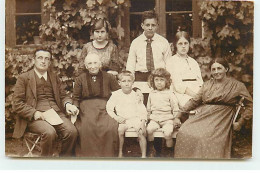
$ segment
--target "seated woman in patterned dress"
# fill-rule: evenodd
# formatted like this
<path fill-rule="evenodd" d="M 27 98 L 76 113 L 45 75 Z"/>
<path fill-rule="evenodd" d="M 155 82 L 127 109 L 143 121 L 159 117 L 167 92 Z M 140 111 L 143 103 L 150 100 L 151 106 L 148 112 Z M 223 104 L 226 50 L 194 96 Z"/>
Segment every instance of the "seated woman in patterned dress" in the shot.
<path fill-rule="evenodd" d="M 182 109 L 185 112 L 192 110 L 196 108 L 196 114 L 183 123 L 179 130 L 176 140 L 175 152 L 174 157 L 177 158 L 185 158 L 216 159 L 231 158 L 232 122 L 235 110 L 234 108 L 242 96 L 244 99 L 245 110 L 239 120 L 233 126 L 234 130 L 239 130 L 246 120 L 252 119 L 252 99 L 244 84 L 232 78 L 227 76 L 229 66 L 226 60 L 222 58 L 216 58 L 211 65 L 211 73 L 213 78 L 203 84 L 203 86 L 195 97 L 188 101 Z M 174 120 L 175 124 L 179 124 L 182 113 L 178 113 L 177 118 Z"/>

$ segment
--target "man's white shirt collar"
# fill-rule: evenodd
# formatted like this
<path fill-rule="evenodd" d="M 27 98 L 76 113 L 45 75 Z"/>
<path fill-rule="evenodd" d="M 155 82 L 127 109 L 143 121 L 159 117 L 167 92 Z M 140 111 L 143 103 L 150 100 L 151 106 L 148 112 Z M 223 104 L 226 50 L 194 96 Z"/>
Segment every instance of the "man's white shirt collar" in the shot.
<path fill-rule="evenodd" d="M 34 68 L 34 70 L 38 77 L 41 79 L 43 77 L 47 82 L 47 78 L 48 74 L 47 76 L 47 70 L 43 75 L 41 74 Z"/>
<path fill-rule="evenodd" d="M 154 33 L 154 36 L 151 38 L 149 39 L 153 41 L 157 39 L 157 33 Z M 142 39 L 145 41 L 149 40 L 148 39 L 145 35 L 143 31 L 142 35 Z"/>

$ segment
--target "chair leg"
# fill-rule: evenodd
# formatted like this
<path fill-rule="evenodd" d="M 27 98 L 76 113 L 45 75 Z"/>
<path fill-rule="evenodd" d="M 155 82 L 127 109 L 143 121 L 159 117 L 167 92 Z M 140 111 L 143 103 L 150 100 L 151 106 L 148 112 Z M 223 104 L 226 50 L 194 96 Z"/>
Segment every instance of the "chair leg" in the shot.
<path fill-rule="evenodd" d="M 35 143 L 36 139 L 32 140 L 30 138 L 26 138 L 26 139 L 30 146 L 31 146 Z M 41 151 L 41 148 L 38 143 L 37 145 L 36 143 L 35 148 L 36 149 L 39 151 Z"/>
<path fill-rule="evenodd" d="M 27 147 L 29 151 L 25 156 L 26 157 L 33 157 L 33 156 L 32 152 L 35 147 L 40 139 L 41 137 L 42 136 L 38 136 L 36 140 L 32 146 L 31 149 L 28 143 L 26 138 L 24 139 Z"/>
<path fill-rule="evenodd" d="M 31 149 L 26 139 L 24 139 L 25 142 L 29 152 L 24 156 L 26 157 L 32 157 L 32 154 Z"/>

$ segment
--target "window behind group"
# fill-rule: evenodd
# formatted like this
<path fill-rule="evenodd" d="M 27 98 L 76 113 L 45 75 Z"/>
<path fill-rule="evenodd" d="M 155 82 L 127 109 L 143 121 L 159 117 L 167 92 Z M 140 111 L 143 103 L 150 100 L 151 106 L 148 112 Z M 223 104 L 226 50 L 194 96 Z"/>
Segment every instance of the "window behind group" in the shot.
<path fill-rule="evenodd" d="M 170 43 L 171 41 L 172 43 L 174 36 L 175 36 L 177 31 L 184 31 L 188 32 L 192 37 L 192 19 L 193 21 L 192 14 L 192 0 L 166 0 L 166 37 Z"/>
<path fill-rule="evenodd" d="M 130 42 L 142 33 L 142 29 L 140 25 L 141 23 L 141 18 L 143 11 L 152 10 L 154 9 L 157 13 L 159 18 L 159 22 L 158 33 L 167 38 L 169 42 L 172 42 L 175 35 L 177 31 L 182 30 L 187 31 L 193 37 L 201 37 L 201 23 L 198 17 L 198 3 L 197 5 L 198 0 L 130 0 L 131 5 L 129 10 L 130 16 Z"/>
<path fill-rule="evenodd" d="M 137 37 L 142 34 L 143 31 L 141 27 L 142 19 L 142 15 L 144 11 L 153 10 L 155 7 L 155 0 L 131 0 L 130 3 L 131 3 L 130 12 L 130 39 L 131 41 Z"/>
<path fill-rule="evenodd" d="M 39 36 L 39 27 L 41 24 L 41 0 L 16 0 L 16 6 L 15 21 L 16 27 L 15 25 L 16 33 L 16 45 L 27 44 L 33 44 L 35 39 Z"/>
<path fill-rule="evenodd" d="M 201 37 L 201 22 L 198 16 L 199 9 L 197 3 L 201 0 L 129 0 L 131 5 L 129 9 L 125 8 L 125 15 L 122 19 L 123 27 L 125 31 L 125 37 L 126 45 L 130 45 L 131 41 L 135 38 L 139 36 L 143 32 L 141 26 L 141 17 L 144 11 L 156 9 L 154 10 L 158 13 L 159 21 L 158 33 L 166 38 L 171 42 L 172 42 L 173 37 L 178 30 L 184 30 L 190 33 L 191 37 Z M 6 45 L 10 46 L 29 45 L 37 44 L 35 40 L 39 34 L 39 27 L 42 23 L 46 23 L 49 19 L 48 15 L 43 14 L 42 10 L 43 4 L 46 0 L 7 0 L 6 3 Z"/>
<path fill-rule="evenodd" d="M 11 46 L 30 45 L 39 44 L 39 27 L 42 23 L 46 23 L 48 20 L 48 16 L 43 14 L 42 10 L 43 4 L 46 0 L 9 0 L 7 1 L 6 2 L 6 45 Z"/>

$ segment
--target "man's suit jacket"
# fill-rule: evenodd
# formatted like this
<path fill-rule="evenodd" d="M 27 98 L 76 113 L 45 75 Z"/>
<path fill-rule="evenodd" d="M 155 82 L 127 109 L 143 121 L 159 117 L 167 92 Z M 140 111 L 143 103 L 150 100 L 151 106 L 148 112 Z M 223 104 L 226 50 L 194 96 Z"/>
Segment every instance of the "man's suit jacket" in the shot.
<path fill-rule="evenodd" d="M 34 119 L 34 114 L 36 111 L 37 98 L 36 87 L 36 82 L 34 69 L 20 75 L 18 78 L 14 88 L 14 97 L 13 110 L 17 113 L 16 122 L 14 129 L 13 137 L 18 138 L 22 137 L 26 129 L 28 121 L 33 121 Z M 65 89 L 57 75 L 56 75 L 50 71 L 48 71 L 48 77 L 50 77 L 50 79 L 52 86 L 55 100 L 59 108 L 64 112 L 64 104 L 67 102 L 71 102 L 72 104 L 72 100 L 67 95 L 66 97 L 66 93 Z"/>

